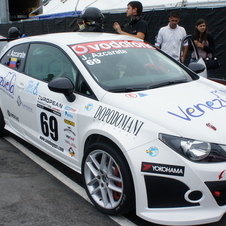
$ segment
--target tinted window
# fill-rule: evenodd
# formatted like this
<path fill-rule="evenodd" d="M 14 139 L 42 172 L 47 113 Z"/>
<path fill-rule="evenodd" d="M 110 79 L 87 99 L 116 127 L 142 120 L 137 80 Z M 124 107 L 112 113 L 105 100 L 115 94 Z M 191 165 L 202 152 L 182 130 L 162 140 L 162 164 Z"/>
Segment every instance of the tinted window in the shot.
<path fill-rule="evenodd" d="M 54 79 L 61 77 L 67 77 L 75 84 L 78 73 L 78 72 L 77 68 L 76 68 L 65 54 L 65 53 L 56 47 L 50 45 L 44 44 L 31 44 L 29 50 L 28 56 L 25 68 L 25 73 L 30 76 L 34 78 L 48 82 Z"/>

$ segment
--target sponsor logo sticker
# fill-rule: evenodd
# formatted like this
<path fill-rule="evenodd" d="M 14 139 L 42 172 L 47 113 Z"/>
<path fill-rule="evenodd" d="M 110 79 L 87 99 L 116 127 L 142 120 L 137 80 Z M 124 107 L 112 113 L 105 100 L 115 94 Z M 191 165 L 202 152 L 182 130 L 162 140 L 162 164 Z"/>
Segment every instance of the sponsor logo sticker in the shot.
<path fill-rule="evenodd" d="M 152 46 L 147 43 L 140 41 L 132 41 L 134 42 L 123 40 L 104 40 L 106 41 L 102 41 L 83 43 L 74 45 L 70 45 L 70 46 L 74 51 L 76 53 L 79 55 L 89 54 L 98 52 L 102 51 L 111 50 L 123 49 L 128 48 L 139 48 L 154 49 Z"/>
<path fill-rule="evenodd" d="M 225 96 L 226 90 L 214 90 L 216 91 L 212 91 L 209 93 L 213 96 L 208 98 L 210 98 L 211 99 L 207 99 L 201 102 L 196 103 L 191 106 L 187 106 L 181 107 L 183 106 L 178 106 L 177 112 L 168 111 L 167 113 L 177 117 L 183 120 L 190 121 L 194 118 L 198 118 L 203 116 L 204 115 L 208 112 L 213 111 L 211 112 L 220 110 L 226 107 L 226 98 Z M 214 131 L 216 129 L 212 127 L 211 127 Z"/>
<path fill-rule="evenodd" d="M 85 107 L 86 110 L 89 111 L 93 108 L 93 104 L 89 103 L 91 104 L 87 104 Z"/>
<path fill-rule="evenodd" d="M 103 122 L 114 127 L 122 130 L 135 136 L 137 136 L 138 135 L 140 130 L 144 124 L 145 123 L 141 121 L 123 113 L 117 111 L 113 109 L 102 106 L 99 106 L 93 118 Z"/>
<path fill-rule="evenodd" d="M 219 175 L 218 177 L 220 181 L 223 177 L 223 175 L 226 171 L 226 170 L 223 170 Z"/>
<path fill-rule="evenodd" d="M 151 173 L 158 174 L 170 175 L 177 176 L 184 176 L 185 168 L 184 166 L 170 165 L 162 164 L 158 163 L 142 162 L 141 167 L 141 172 Z"/>
<path fill-rule="evenodd" d="M 159 152 L 158 148 L 153 146 L 154 147 L 150 147 L 147 151 L 146 149 L 146 153 L 150 155 L 152 157 L 154 157 L 158 155 L 159 153 Z"/>

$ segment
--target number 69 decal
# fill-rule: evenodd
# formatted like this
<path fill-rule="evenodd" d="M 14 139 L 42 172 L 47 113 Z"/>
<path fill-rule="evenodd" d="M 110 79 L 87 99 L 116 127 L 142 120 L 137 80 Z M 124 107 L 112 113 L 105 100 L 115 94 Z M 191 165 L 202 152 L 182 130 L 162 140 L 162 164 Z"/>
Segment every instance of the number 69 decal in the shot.
<path fill-rule="evenodd" d="M 58 127 L 57 120 L 54 116 L 50 116 L 48 119 L 48 116 L 45 114 L 47 113 L 42 112 L 40 115 L 41 129 L 43 134 L 47 137 L 51 136 L 50 137 L 55 141 L 58 141 Z"/>

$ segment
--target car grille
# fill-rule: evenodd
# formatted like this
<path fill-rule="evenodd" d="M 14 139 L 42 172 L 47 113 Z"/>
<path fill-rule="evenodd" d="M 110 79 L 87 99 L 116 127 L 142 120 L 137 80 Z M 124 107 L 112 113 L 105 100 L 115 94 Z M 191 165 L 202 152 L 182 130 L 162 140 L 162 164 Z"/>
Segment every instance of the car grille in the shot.
<path fill-rule="evenodd" d="M 198 203 L 194 203 L 186 201 L 184 197 L 185 193 L 189 190 L 188 186 L 180 181 L 172 178 L 168 178 L 156 176 L 149 176 L 145 175 L 144 177 L 146 186 L 147 196 L 148 208 L 169 208 L 186 207 L 197 206 L 201 205 Z"/>

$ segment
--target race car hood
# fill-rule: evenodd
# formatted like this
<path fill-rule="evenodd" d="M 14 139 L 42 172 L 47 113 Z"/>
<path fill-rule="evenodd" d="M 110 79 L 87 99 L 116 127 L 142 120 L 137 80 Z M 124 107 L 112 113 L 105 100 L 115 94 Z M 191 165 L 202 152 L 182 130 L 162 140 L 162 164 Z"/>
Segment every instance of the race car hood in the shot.
<path fill-rule="evenodd" d="M 226 135 L 225 131 L 226 125 L 226 87 L 217 83 L 202 78 L 198 80 L 186 83 L 137 92 L 129 93 L 120 93 L 116 94 L 111 93 L 107 93 L 104 97 L 102 101 L 106 103 L 133 114 L 141 117 L 166 129 L 179 136 L 217 143 L 226 144 Z M 118 98 L 114 96 L 118 94 Z M 156 132 L 160 133 L 163 131 L 158 131 Z"/>

